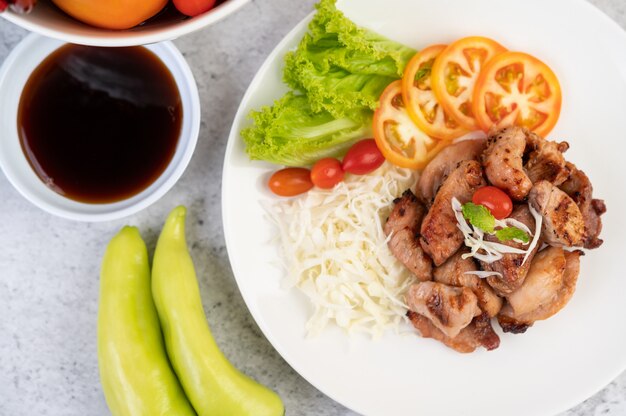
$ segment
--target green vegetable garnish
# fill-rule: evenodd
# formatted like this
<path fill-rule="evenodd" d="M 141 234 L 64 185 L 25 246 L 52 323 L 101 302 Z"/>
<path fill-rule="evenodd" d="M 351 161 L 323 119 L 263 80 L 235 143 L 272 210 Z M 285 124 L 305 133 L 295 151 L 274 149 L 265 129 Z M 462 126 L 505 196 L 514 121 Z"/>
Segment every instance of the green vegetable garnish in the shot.
<path fill-rule="evenodd" d="M 355 140 L 366 136 L 370 133 L 371 119 L 371 112 L 354 113 L 352 117 L 335 118 L 328 112 L 316 112 L 312 110 L 308 98 L 304 96 L 289 92 L 270 107 L 266 106 L 259 111 L 254 111 L 250 114 L 254 121 L 254 126 L 242 130 L 241 134 L 246 145 L 246 151 L 251 159 L 263 160 L 289 166 L 303 166 L 312 164 L 321 158 L 342 156 Z"/>
<path fill-rule="evenodd" d="M 495 217 L 491 213 L 484 205 L 479 205 L 469 202 L 462 205 L 462 213 L 464 218 L 470 222 L 475 228 L 478 228 L 488 233 L 493 233 L 495 225 Z"/>
<path fill-rule="evenodd" d="M 491 213 L 488 208 L 483 205 L 479 205 L 469 202 L 462 205 L 462 212 L 463 216 L 472 226 L 481 230 L 487 233 L 495 235 L 502 242 L 513 240 L 519 240 L 527 244 L 530 240 L 529 235 L 521 229 L 516 227 L 507 227 L 495 230 L 495 218 Z"/>
<path fill-rule="evenodd" d="M 381 93 L 391 82 L 402 77 L 404 68 L 416 51 L 356 25 L 335 8 L 335 0 L 321 0 L 317 7 L 317 12 L 309 26 L 309 31 L 304 37 L 296 50 L 287 54 L 285 60 L 284 80 L 291 87 L 306 93 L 315 111 L 326 110 L 336 117 L 342 117 L 353 110 L 366 108 L 375 111 Z"/>
<path fill-rule="evenodd" d="M 311 164 L 323 157 L 340 157 L 355 140 L 371 136 L 371 119 L 381 93 L 392 81 L 401 78 L 405 66 L 414 54 L 414 50 L 354 24 L 335 7 L 335 0 L 321 0 L 317 7 L 317 12 L 309 25 L 309 29 L 296 50 L 285 55 L 284 80 L 293 90 L 272 105 L 250 113 L 254 124 L 240 132 L 246 144 L 246 150 L 251 159 L 258 159 L 291 166 L 302 166 Z"/>
<path fill-rule="evenodd" d="M 530 239 L 527 233 L 519 228 L 515 227 L 506 227 L 496 231 L 495 235 L 500 241 L 519 240 L 525 243 L 529 243 Z"/>

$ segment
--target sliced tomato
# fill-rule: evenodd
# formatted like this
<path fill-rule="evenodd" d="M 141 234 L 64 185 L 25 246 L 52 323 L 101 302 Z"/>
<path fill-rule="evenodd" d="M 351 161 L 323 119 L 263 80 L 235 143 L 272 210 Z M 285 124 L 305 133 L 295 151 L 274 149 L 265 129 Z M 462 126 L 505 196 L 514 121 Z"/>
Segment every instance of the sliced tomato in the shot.
<path fill-rule="evenodd" d="M 431 72 L 435 60 L 446 47 L 446 45 L 433 45 L 421 50 L 415 55 L 406 66 L 402 80 L 403 99 L 411 116 L 420 129 L 430 136 L 440 139 L 449 140 L 462 136 L 466 131 L 460 124 L 445 111 L 436 98 L 431 88 Z"/>
<path fill-rule="evenodd" d="M 400 80 L 390 84 L 381 95 L 379 107 L 374 114 L 373 123 L 374 136 L 377 145 L 386 159 L 397 166 L 415 169 L 421 169 L 444 147 L 449 144 L 449 141 L 442 141 L 430 137 L 420 130 L 410 117 L 402 97 L 402 84 Z"/>
<path fill-rule="evenodd" d="M 442 51 L 433 65 L 431 77 L 431 87 L 438 101 L 447 113 L 452 117 L 464 128 L 468 130 L 475 130 L 480 127 L 474 117 L 472 102 L 475 84 L 481 70 L 488 61 L 506 50 L 503 46 L 493 40 L 483 37 L 474 36 L 460 39 L 451 44 Z"/>
<path fill-rule="evenodd" d="M 476 83 L 473 102 L 473 109 L 476 119 L 483 130 L 487 130 L 493 126 L 499 128 L 514 125 L 525 127 L 545 137 L 555 125 L 560 115 L 561 103 L 561 90 L 559 82 L 555 74 L 545 63 L 530 55 L 519 52 L 506 52 L 492 59 L 483 69 Z"/>

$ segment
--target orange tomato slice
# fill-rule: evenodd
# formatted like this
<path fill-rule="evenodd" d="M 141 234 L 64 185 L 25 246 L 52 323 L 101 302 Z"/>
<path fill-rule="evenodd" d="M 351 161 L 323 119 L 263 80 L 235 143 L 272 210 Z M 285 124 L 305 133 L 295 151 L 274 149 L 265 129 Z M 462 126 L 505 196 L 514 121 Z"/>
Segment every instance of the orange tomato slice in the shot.
<path fill-rule="evenodd" d="M 473 102 L 473 111 L 480 126 L 484 131 L 494 126 L 498 128 L 514 125 L 525 127 L 544 137 L 552 130 L 559 118 L 562 98 L 560 84 L 555 74 L 545 63 L 530 55 L 519 52 L 506 52 L 492 59 L 483 69 L 476 83 Z"/>
<path fill-rule="evenodd" d="M 475 83 L 484 65 L 491 59 L 506 50 L 503 46 L 488 38 L 475 36 L 460 39 L 449 45 L 436 59 L 432 69 L 431 80 L 431 87 L 438 101 L 447 113 L 451 116 L 464 128 L 468 130 L 475 130 L 480 127 L 474 117 L 472 101 Z"/>
<path fill-rule="evenodd" d="M 435 60 L 446 47 L 446 45 L 432 45 L 420 51 L 410 60 L 405 69 L 402 81 L 402 89 L 403 97 L 410 115 L 419 128 L 430 136 L 440 139 L 447 140 L 453 139 L 463 135 L 466 131 L 459 123 L 446 112 L 437 100 L 431 88 L 431 72 Z"/>
<path fill-rule="evenodd" d="M 421 169 L 444 147 L 449 144 L 449 141 L 442 141 L 430 137 L 420 130 L 411 118 L 404 103 L 402 95 L 402 82 L 398 80 L 390 84 L 383 92 L 380 99 L 380 104 L 373 117 L 373 123 L 374 137 L 377 145 L 387 160 L 397 166 L 415 169 Z"/>

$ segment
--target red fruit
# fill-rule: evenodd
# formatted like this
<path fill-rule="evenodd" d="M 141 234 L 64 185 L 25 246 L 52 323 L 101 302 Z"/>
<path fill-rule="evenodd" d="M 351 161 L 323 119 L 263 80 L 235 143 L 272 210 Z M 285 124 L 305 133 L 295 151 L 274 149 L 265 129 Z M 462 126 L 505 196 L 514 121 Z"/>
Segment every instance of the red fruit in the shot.
<path fill-rule="evenodd" d="M 311 179 L 314 185 L 323 189 L 329 189 L 334 187 L 338 183 L 342 181 L 344 177 L 344 173 L 341 162 L 339 160 L 332 158 L 324 158 L 315 163 L 311 171 Z"/>
<path fill-rule="evenodd" d="M 489 210 L 496 219 L 503 219 L 508 217 L 511 213 L 513 208 L 513 204 L 511 199 L 505 192 L 498 188 L 493 186 L 485 186 L 477 189 L 472 198 L 472 202 L 477 205 L 482 205 L 488 208 Z"/>
<path fill-rule="evenodd" d="M 310 190 L 313 186 L 310 176 L 310 170 L 303 168 L 286 168 L 276 172 L 271 176 L 268 184 L 271 191 L 275 194 L 281 196 L 293 196 L 301 194 Z"/>
<path fill-rule="evenodd" d="M 361 175 L 369 173 L 381 166 L 385 160 L 385 158 L 379 149 L 374 139 L 364 139 L 354 144 L 348 151 L 343 160 L 342 166 L 344 171 L 349 173 Z"/>
<path fill-rule="evenodd" d="M 212 9 L 215 4 L 216 0 L 173 0 L 175 7 L 182 13 L 188 16 L 196 16 L 208 11 L 208 10 Z"/>

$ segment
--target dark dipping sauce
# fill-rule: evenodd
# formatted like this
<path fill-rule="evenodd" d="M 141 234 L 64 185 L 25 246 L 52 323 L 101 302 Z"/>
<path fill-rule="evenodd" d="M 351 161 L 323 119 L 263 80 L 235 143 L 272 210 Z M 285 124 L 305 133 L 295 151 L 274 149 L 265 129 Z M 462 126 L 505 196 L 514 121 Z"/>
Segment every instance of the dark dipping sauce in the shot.
<path fill-rule="evenodd" d="M 141 192 L 153 183 L 164 171 L 174 155 L 181 130 L 182 104 L 176 82 L 168 69 L 156 55 L 143 47 L 117 48 L 98 48 L 75 45 L 66 45 L 56 50 L 37 67 L 28 80 L 22 93 L 18 113 L 18 128 L 22 149 L 33 169 L 43 182 L 59 194 L 74 200 L 87 203 L 111 203 L 126 199 Z"/>

